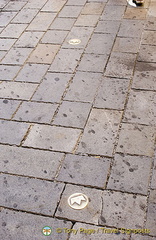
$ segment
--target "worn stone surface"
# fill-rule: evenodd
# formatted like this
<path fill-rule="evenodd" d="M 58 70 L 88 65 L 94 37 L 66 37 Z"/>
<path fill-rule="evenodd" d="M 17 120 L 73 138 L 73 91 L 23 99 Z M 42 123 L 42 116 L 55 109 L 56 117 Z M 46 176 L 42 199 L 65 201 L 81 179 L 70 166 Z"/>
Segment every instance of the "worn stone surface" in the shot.
<path fill-rule="evenodd" d="M 123 37 L 141 37 L 141 36 L 143 29 L 144 25 L 144 21 L 142 20 L 131 20 L 123 19 L 118 33 L 118 36 Z"/>
<path fill-rule="evenodd" d="M 69 18 L 67 17 L 73 18 L 77 18 L 79 15 L 82 9 L 82 6 L 64 6 L 64 7 L 60 12 L 58 16 L 62 18 L 63 17 Z"/>
<path fill-rule="evenodd" d="M 12 23 L 30 23 L 36 15 L 38 12 L 38 10 L 36 9 L 27 9 L 23 8 L 15 17 L 12 21 Z"/>
<path fill-rule="evenodd" d="M 62 8 L 66 2 L 66 0 L 60 0 L 62 1 L 54 0 L 49 0 L 49 2 L 48 0 L 42 9 L 42 11 L 46 11 L 45 12 L 47 11 L 50 12 L 48 11 L 53 12 L 59 12 Z"/>
<path fill-rule="evenodd" d="M 62 44 L 65 38 L 68 33 L 67 31 L 62 31 L 58 30 L 60 31 L 54 30 L 48 30 L 44 36 L 43 37 L 41 41 L 41 43 L 45 43 L 56 44 Z"/>
<path fill-rule="evenodd" d="M 17 47 L 33 48 L 37 45 L 40 39 L 44 33 L 45 32 L 24 32 L 18 40 L 14 46 Z"/>
<path fill-rule="evenodd" d="M 4 10 L 7 11 L 17 11 L 21 10 L 26 3 L 26 2 L 23 1 L 14 3 L 15 2 L 10 1 L 12 2 L 10 2 L 5 6 Z"/>
<path fill-rule="evenodd" d="M 141 45 L 138 57 L 138 61 L 147 62 L 154 62 L 155 64 L 156 60 L 156 57 L 155 46 L 149 45 Z"/>
<path fill-rule="evenodd" d="M 147 9 L 141 8 L 127 8 L 125 12 L 124 17 L 126 19 L 138 19 L 142 20 L 140 19 L 145 19 L 147 14 Z"/>
<path fill-rule="evenodd" d="M 10 119 L 12 115 L 15 111 L 19 105 L 21 103 L 18 101 L 14 100 L 0 99 L 0 118 L 5 119 Z"/>
<path fill-rule="evenodd" d="M 43 5 L 48 1 L 44 0 L 42 2 L 39 0 L 32 1 L 32 0 L 28 2 L 25 6 L 25 8 L 32 9 L 39 9 L 43 7 Z"/>
<path fill-rule="evenodd" d="M 98 15 L 80 15 L 75 23 L 76 26 L 80 26 L 91 27 L 95 27 L 96 23 L 97 24 L 99 17 Z"/>
<path fill-rule="evenodd" d="M 140 39 L 138 38 L 127 38 L 117 37 L 113 48 L 113 51 L 118 52 L 134 53 L 137 53 L 139 49 L 140 41 Z"/>
<path fill-rule="evenodd" d="M 27 24 L 9 24 L 2 32 L 0 35 L 0 37 L 15 38 L 21 37 L 20 36 L 23 31 L 24 31 L 27 26 Z"/>
<path fill-rule="evenodd" d="M 152 189 L 156 189 L 156 160 L 154 160 L 154 164 L 152 174 L 151 187 Z"/>
<path fill-rule="evenodd" d="M 9 65 L 11 66 L 7 65 L 0 65 L 0 80 L 10 80 L 14 79 L 14 78 L 20 69 L 20 66 L 15 66 Z"/>
<path fill-rule="evenodd" d="M 114 9 L 114 6 L 108 5 L 104 8 L 104 11 L 101 17 L 101 20 L 121 20 L 124 14 L 125 8 L 125 6 L 116 5 Z"/>
<path fill-rule="evenodd" d="M 149 203 L 148 208 L 147 215 L 146 228 L 150 229 L 150 235 L 155 236 L 156 238 L 156 231 L 155 227 L 156 223 L 156 202 L 154 203 Z"/>
<path fill-rule="evenodd" d="M 10 39 L 0 38 L 0 50 L 4 50 L 4 51 L 8 50 L 12 47 L 16 40 L 17 39 Z"/>
<path fill-rule="evenodd" d="M 155 32 L 156 28 L 156 23 L 155 19 L 156 19 L 155 17 L 148 17 L 146 21 L 145 29 L 148 30 L 154 30 Z"/>
<path fill-rule="evenodd" d="M 114 147 L 118 131 L 121 118 L 122 112 L 110 110 L 97 109 L 93 109 L 91 113 L 88 121 L 86 126 L 81 140 L 79 146 L 77 150 L 77 152 L 84 153 L 109 156 L 111 157 L 113 154 Z"/>
<path fill-rule="evenodd" d="M 0 26 L 3 27 L 7 26 L 12 19 L 14 18 L 17 13 L 15 12 L 1 12 L 0 17 Z"/>
<path fill-rule="evenodd" d="M 63 31 L 67 30 L 66 31 L 71 29 L 75 21 L 75 19 L 71 18 L 57 18 L 59 17 L 55 18 L 55 19 L 50 26 L 49 29 L 54 30 L 54 29 L 59 30 L 65 30 Z"/>
<path fill-rule="evenodd" d="M 86 4 L 83 9 L 82 8 L 81 14 L 90 15 L 100 15 L 103 11 L 105 4 L 98 2 L 99 3 L 93 2 L 88 2 L 90 3 L 86 3 Z"/>
<path fill-rule="evenodd" d="M 154 30 L 153 32 L 149 31 L 144 31 L 143 33 L 142 40 L 142 44 L 152 45 L 156 45 L 156 33 Z"/>
<path fill-rule="evenodd" d="M 152 237 L 145 235 L 147 236 L 145 236 L 138 234 L 132 234 L 132 236 L 131 240 L 156 240 L 156 237 Z"/>
<path fill-rule="evenodd" d="M 103 21 L 99 21 L 96 28 L 95 27 L 95 32 L 100 33 L 107 33 L 116 34 L 118 31 L 120 25 L 120 21 L 114 20 L 115 21 L 109 20 L 105 20 Z"/>

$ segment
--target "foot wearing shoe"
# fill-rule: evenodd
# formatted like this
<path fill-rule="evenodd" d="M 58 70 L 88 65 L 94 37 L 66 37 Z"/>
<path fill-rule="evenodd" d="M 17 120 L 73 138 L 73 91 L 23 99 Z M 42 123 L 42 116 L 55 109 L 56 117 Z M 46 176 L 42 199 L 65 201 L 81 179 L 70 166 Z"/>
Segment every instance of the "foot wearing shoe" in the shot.
<path fill-rule="evenodd" d="M 143 5 L 144 1 L 145 0 L 133 0 L 133 4 L 134 3 L 138 6 L 139 6 Z"/>

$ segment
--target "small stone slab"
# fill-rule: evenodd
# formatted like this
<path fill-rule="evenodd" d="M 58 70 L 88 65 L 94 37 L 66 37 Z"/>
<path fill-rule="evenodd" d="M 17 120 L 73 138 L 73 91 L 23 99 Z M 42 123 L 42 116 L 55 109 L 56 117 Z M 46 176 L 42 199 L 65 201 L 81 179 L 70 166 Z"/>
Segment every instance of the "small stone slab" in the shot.
<path fill-rule="evenodd" d="M 124 14 L 124 18 L 127 19 L 137 19 L 141 20 L 142 19 L 146 19 L 147 11 L 147 9 L 143 8 L 127 8 Z"/>
<path fill-rule="evenodd" d="M 20 103 L 19 101 L 11 100 L 4 99 L 0 99 L 0 118 L 6 119 L 10 119 L 12 115 L 18 107 Z"/>
<path fill-rule="evenodd" d="M 53 30 L 48 30 L 43 37 L 41 41 L 41 43 L 45 43 L 56 44 L 62 44 L 64 40 L 68 33 L 67 31 Z"/>
<path fill-rule="evenodd" d="M 18 175 L 23 175 L 38 178 L 46 179 L 50 180 L 54 179 L 55 176 L 57 172 L 59 166 L 63 157 L 63 154 L 49 151 L 37 150 L 25 148 L 1 145 L 0 147 L 1 155 L 1 171 L 7 173 L 5 172 Z"/>
<path fill-rule="evenodd" d="M 151 167 L 152 165 L 152 161 L 153 160 L 148 157 L 136 156 L 126 156 L 118 155 L 118 153 L 115 157 L 115 161 L 114 161 L 109 180 L 107 187 L 108 189 L 112 189 L 116 190 L 143 194 L 147 196 L 150 176 Z"/>
<path fill-rule="evenodd" d="M 0 38 L 0 52 L 2 50 L 6 51 L 10 49 L 13 45 L 15 43 L 16 39 L 10 39 Z"/>
<path fill-rule="evenodd" d="M 150 235 L 155 236 L 156 238 L 156 230 L 155 225 L 156 227 L 156 202 L 153 203 L 152 201 L 150 204 L 149 202 L 147 213 L 147 217 L 146 226 L 144 226 L 148 229 L 150 229 Z"/>
<path fill-rule="evenodd" d="M 22 47 L 29 48 L 35 48 L 39 41 L 42 36 L 43 36 L 44 32 L 24 32 L 15 44 L 14 47 L 20 47 L 24 48 Z"/>
<path fill-rule="evenodd" d="M 104 9 L 103 14 L 102 14 L 100 19 L 103 20 L 121 20 L 123 18 L 125 10 L 125 6 L 116 5 L 115 7 L 112 5 L 106 5 L 106 7 Z"/>
<path fill-rule="evenodd" d="M 31 22 L 38 12 L 38 9 L 31 9 L 23 8 L 18 14 L 16 13 L 17 14 L 13 20 L 12 19 L 12 23 L 21 23 L 19 24 L 23 23 L 27 23 L 29 24 Z"/>
<path fill-rule="evenodd" d="M 143 34 L 141 43 L 143 44 L 150 45 L 154 45 L 152 46 L 156 45 L 156 32 L 154 31 L 144 31 Z"/>
<path fill-rule="evenodd" d="M 76 21 L 74 25 L 77 26 L 93 27 L 95 27 L 96 23 L 97 24 L 99 17 L 98 15 L 80 15 Z"/>
<path fill-rule="evenodd" d="M 113 48 L 113 51 L 118 52 L 133 53 L 137 53 L 139 51 L 140 39 L 138 38 L 127 38 L 117 37 Z"/>
<path fill-rule="evenodd" d="M 138 57 L 138 61 L 147 62 L 154 62 L 155 64 L 156 60 L 156 53 L 155 49 L 156 47 L 151 45 L 141 45 Z"/>
<path fill-rule="evenodd" d="M 97 2 L 88 2 L 90 3 L 86 3 L 83 9 L 82 8 L 81 14 L 88 15 L 101 15 L 103 11 L 105 4 L 100 2 L 96 3 Z"/>
<path fill-rule="evenodd" d="M 110 166 L 110 159 L 106 158 L 95 158 L 91 157 L 74 155 L 71 155 L 67 154 L 65 159 L 58 177 L 57 178 L 58 181 L 60 181 L 88 186 L 91 186 L 100 188 L 104 188 L 107 180 L 107 177 Z"/>
<path fill-rule="evenodd" d="M 27 24 L 9 24 L 2 32 L 0 35 L 0 37 L 16 38 L 19 38 L 20 36 L 27 26 Z"/>
<path fill-rule="evenodd" d="M 62 8 L 66 2 L 66 0 L 62 0 L 60 1 L 56 0 L 52 0 L 51 2 L 51 0 L 47 2 L 41 10 L 42 11 L 47 12 L 45 11 L 52 12 L 59 12 Z"/>
<path fill-rule="evenodd" d="M 103 21 L 99 21 L 96 28 L 95 29 L 95 34 L 96 32 L 99 33 L 105 33 L 114 34 L 112 33 L 116 34 L 118 32 L 120 24 L 120 21 L 114 20 L 115 21 L 111 20 L 107 21 L 109 20 L 105 20 Z"/>
<path fill-rule="evenodd" d="M 79 15 L 82 9 L 82 6 L 64 6 L 62 10 L 60 12 L 58 16 L 58 17 L 62 17 L 60 18 L 64 17 L 69 18 L 67 17 L 73 18 L 77 18 Z"/>
<path fill-rule="evenodd" d="M 57 18 L 59 17 L 55 18 L 55 19 L 50 26 L 49 29 L 54 30 L 54 29 L 59 30 L 65 30 L 63 31 L 67 30 L 65 31 L 71 30 L 72 26 L 74 25 L 75 19 L 71 18 Z"/>
<path fill-rule="evenodd" d="M 154 149 L 155 133 L 155 128 L 150 126 L 145 126 L 134 124 L 136 125 L 123 123 L 122 126 L 121 131 L 119 136 L 119 140 L 117 148 L 117 152 L 127 153 L 132 154 L 142 155 L 152 157 L 154 153 Z"/>
<path fill-rule="evenodd" d="M 118 36 L 123 37 L 130 37 L 135 38 L 137 36 L 138 38 L 141 37 L 143 31 L 144 25 L 144 20 L 131 20 L 123 19 L 118 33 Z"/>
<path fill-rule="evenodd" d="M 1 174 L 1 182 L 3 182 L 3 187 L 1 190 L 1 206 L 12 208 L 17 210 L 21 210 L 36 213 L 45 214 L 43 215 L 53 216 L 62 192 L 64 187 L 64 184 L 60 183 L 56 183 L 48 181 L 36 179 L 32 178 L 24 177 L 13 176 L 5 174 Z"/>
<path fill-rule="evenodd" d="M 80 221 L 88 223 L 98 224 L 98 220 L 100 216 L 100 214 L 102 207 L 102 198 L 101 200 L 102 195 L 102 191 L 96 189 L 84 187 L 73 185 L 67 184 L 65 190 L 62 195 L 61 200 L 56 213 L 56 217 L 61 217 L 65 218 L 69 220 L 78 221 Z M 70 207 L 67 202 L 68 198 L 74 193 L 82 193 L 86 195 L 88 197 L 89 201 L 88 205 L 83 209 L 81 210 L 76 210 Z"/>
<path fill-rule="evenodd" d="M 13 80 L 14 78 L 17 74 L 20 69 L 20 66 L 15 66 L 9 65 L 11 66 L 7 65 L 0 65 L 0 80 Z"/>
<path fill-rule="evenodd" d="M 67 128 L 51 126 L 43 125 L 34 125 L 29 134 L 26 140 L 23 145 L 26 146 L 43 149 L 47 149 L 56 151 L 71 152 L 73 151 L 75 147 L 79 137 L 81 133 L 81 131 L 77 129 Z"/>
<path fill-rule="evenodd" d="M 1 12 L 0 19 L 0 27 L 4 27 L 8 25 L 10 21 L 14 18 L 17 13 L 18 12 L 11 12 L 13 11 L 7 12 L 8 11 L 4 12 Z"/>
<path fill-rule="evenodd" d="M 149 30 L 156 31 L 156 23 L 155 19 L 156 19 L 155 17 L 148 17 L 146 21 L 145 30 Z"/>
<path fill-rule="evenodd" d="M 77 152 L 84 153 L 100 155 L 108 156 L 112 157 L 115 144 L 116 137 L 118 132 L 120 122 L 122 114 L 122 112 L 118 111 L 98 109 L 93 109 L 91 113 L 86 126 L 79 146 Z"/>

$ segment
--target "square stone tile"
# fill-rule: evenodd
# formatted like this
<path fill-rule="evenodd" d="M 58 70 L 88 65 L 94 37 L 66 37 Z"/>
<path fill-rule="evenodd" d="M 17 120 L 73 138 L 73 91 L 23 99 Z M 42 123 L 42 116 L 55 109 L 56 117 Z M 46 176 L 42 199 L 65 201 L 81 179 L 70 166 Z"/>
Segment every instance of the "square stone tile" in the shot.
<path fill-rule="evenodd" d="M 118 153 L 115 157 L 115 161 L 114 161 L 107 187 L 108 189 L 112 189 L 120 191 L 130 192 L 147 195 L 150 176 L 151 167 L 152 165 L 152 161 L 153 160 L 148 157 L 136 156 L 126 156 L 118 155 Z"/>
<path fill-rule="evenodd" d="M 107 4 L 108 5 L 116 5 L 114 6 L 119 5 L 127 5 L 127 1 L 126 3 L 125 0 L 117 0 L 119 1 L 113 0 L 109 0 Z"/>
<path fill-rule="evenodd" d="M 123 37 L 128 37 L 135 38 L 137 36 L 138 38 L 141 37 L 143 31 L 144 25 L 144 20 L 133 20 L 123 19 L 118 33 L 118 36 Z"/>
<path fill-rule="evenodd" d="M 47 11 L 50 12 L 59 12 L 62 8 L 66 2 L 66 0 L 60 0 L 62 1 L 54 0 L 48 0 L 44 6 L 41 10 L 45 12 Z"/>
<path fill-rule="evenodd" d="M 79 15 L 82 9 L 82 6 L 64 6 L 62 10 L 60 12 L 58 16 L 59 17 L 64 17 L 69 18 L 67 17 L 72 18 L 77 18 Z"/>
<path fill-rule="evenodd" d="M 156 29 L 156 17 L 147 17 L 146 23 L 145 26 L 145 30 L 151 30 L 155 31 Z"/>
<path fill-rule="evenodd" d="M 96 27 L 94 32 L 97 33 L 110 33 L 115 35 L 118 31 L 120 25 L 120 21 L 114 20 L 108 20 L 110 21 L 104 20 L 106 21 L 100 21 L 98 22 L 97 27 Z"/>
<path fill-rule="evenodd" d="M 125 10 L 125 6 L 116 5 L 115 7 L 110 5 L 106 5 L 106 7 L 104 9 L 103 14 L 102 14 L 100 19 L 103 20 L 121 20 L 123 18 Z"/>
<path fill-rule="evenodd" d="M 142 229 L 144 225 L 144 219 L 146 215 L 146 205 L 147 197 L 138 195 L 136 196 L 132 194 L 123 193 L 119 192 L 105 191 L 103 193 L 103 206 L 102 213 L 99 224 L 109 226 L 114 226 L 118 228 L 135 229 L 137 228 Z"/>
<path fill-rule="evenodd" d="M 33 239 L 38 239 L 43 240 L 46 238 L 45 237 L 42 233 L 42 231 L 43 227 L 49 225 L 52 229 L 52 235 L 54 239 L 58 239 L 58 235 L 60 240 L 67 240 L 68 238 L 68 234 L 64 232 L 58 234 L 56 231 L 57 228 L 61 228 L 61 229 L 65 228 L 69 229 L 72 227 L 72 223 L 68 221 L 60 220 L 54 218 L 41 216 L 27 213 L 14 211 L 7 209 L 2 209 L 2 234 L 1 236 L 3 240 L 8 239 L 16 239 L 17 235 L 20 239 L 25 240 L 30 239 L 33 234 Z M 24 236 L 23 232 L 25 232 Z"/>
<path fill-rule="evenodd" d="M 64 92 L 67 87 L 68 83 L 72 77 L 72 75 L 71 74 L 55 73 L 48 73 L 45 77 L 34 95 L 32 99 L 36 101 L 49 102 L 55 102 L 59 103 L 60 102 Z"/>
<path fill-rule="evenodd" d="M 55 19 L 50 26 L 49 29 L 54 30 L 54 29 L 58 30 L 62 30 L 66 31 L 65 30 L 67 31 L 71 29 L 75 21 L 75 19 L 71 18 L 57 18 L 59 17 L 55 18 Z"/>
<path fill-rule="evenodd" d="M 156 55 L 155 46 L 149 45 L 141 45 L 141 46 L 138 57 L 138 61 L 147 62 L 156 62 Z"/>
<path fill-rule="evenodd" d="M 155 129 L 154 127 L 138 125 L 136 123 L 135 125 L 123 123 L 122 126 L 121 131 L 119 136 L 119 140 L 117 148 L 117 152 L 133 154 L 140 155 L 148 156 L 152 157 L 154 153 L 154 149 L 155 133 Z"/>
<path fill-rule="evenodd" d="M 14 18 L 17 13 L 15 12 L 11 12 L 13 11 L 7 12 L 8 11 L 4 12 L 1 12 L 0 17 L 0 27 L 4 27 L 8 25 L 13 18 Z"/>
<path fill-rule="evenodd" d="M 105 54 L 105 55 L 88 54 L 87 54 L 83 54 L 83 56 L 77 69 L 80 71 L 93 72 L 97 72 L 95 73 L 99 72 L 103 73 L 105 67 L 108 59 L 108 55 Z"/>
<path fill-rule="evenodd" d="M 2 82 L 0 85 L 0 97 L 3 98 L 19 99 L 28 100 L 30 99 L 37 86 L 36 84 L 26 83 L 10 82 Z"/>
<path fill-rule="evenodd" d="M 59 200 L 64 187 L 64 184 L 60 183 L 56 183 L 48 181 L 35 179 L 26 177 L 10 176 L 2 173 L 1 178 L 1 182 L 2 180 L 5 187 L 6 188 L 2 188 L 1 191 L 2 197 L 1 202 L 1 206 L 30 212 L 43 214 L 46 215 L 52 216 L 57 206 L 57 203 Z M 48 195 L 47 193 L 48 190 Z"/>
<path fill-rule="evenodd" d="M 58 44 L 62 44 L 64 40 L 68 33 L 67 31 L 53 30 L 48 30 L 43 37 L 41 41 L 41 43 L 45 43 Z"/>
<path fill-rule="evenodd" d="M 22 104 L 16 113 L 13 119 L 20 121 L 32 122 L 43 123 L 50 123 L 54 114 L 55 111 L 58 105 L 56 104 L 31 102 L 23 102 Z"/>
<path fill-rule="evenodd" d="M 61 199 L 58 209 L 55 215 L 58 217 L 65 218 L 69 220 L 78 221 L 89 223 L 98 224 L 98 218 L 99 218 L 102 207 L 102 191 L 96 189 L 79 186 L 67 184 L 62 196 Z M 82 193 L 86 195 L 89 199 L 90 200 L 88 204 L 85 208 L 80 211 L 74 209 L 69 206 L 67 202 L 68 198 L 74 193 Z"/>
<path fill-rule="evenodd" d="M 55 72 L 59 72 L 72 73 L 74 72 L 80 58 L 82 54 L 83 50 L 81 49 L 61 49 L 55 58 L 55 59 L 52 64 L 50 68 L 49 67 L 49 71 Z"/>
<path fill-rule="evenodd" d="M 0 51 L 0 62 L 7 53 L 7 51 Z"/>
<path fill-rule="evenodd" d="M 29 134 L 26 140 L 23 145 L 26 146 L 37 148 L 46 149 L 57 151 L 66 152 L 71 152 L 73 151 L 81 133 L 81 131 L 77 129 L 67 128 L 51 126 L 43 125 L 34 125 Z"/>
<path fill-rule="evenodd" d="M 84 5 L 85 4 L 87 0 L 80 0 L 77 2 L 74 1 L 76 0 L 68 0 L 66 4 L 67 5 Z"/>
<path fill-rule="evenodd" d="M 115 36 L 111 34 L 101 34 L 95 33 L 97 34 L 93 34 L 86 49 L 86 53 L 103 54 L 109 54 L 111 51 L 114 41 Z"/>
<path fill-rule="evenodd" d="M 132 123 L 136 123 L 150 125 L 156 125 L 156 121 L 155 123 L 156 117 L 156 96 L 155 92 L 147 91 L 131 91 L 126 109 L 125 115 L 124 117 L 124 121 Z"/>
<path fill-rule="evenodd" d="M 140 19 L 140 20 L 142 19 L 146 19 L 147 11 L 147 9 L 141 8 L 134 8 L 128 7 L 125 12 L 124 17 L 126 19 Z"/>
<path fill-rule="evenodd" d="M 7 11 L 17 11 L 21 10 L 26 3 L 27 2 L 23 1 L 19 2 L 21 1 L 11 2 L 13 1 L 9 2 L 5 7 L 4 10 Z"/>
<path fill-rule="evenodd" d="M 37 43 L 41 40 L 40 39 L 44 33 L 45 32 L 24 32 L 15 44 L 14 46 L 17 47 L 33 48 L 36 47 Z"/>
<path fill-rule="evenodd" d="M 118 110 L 124 109 L 124 106 L 128 90 L 129 82 L 129 80 L 127 79 L 123 79 L 111 78 L 107 78 L 105 77 L 102 82 L 100 86 L 94 103 L 94 107 L 101 108 L 119 109 Z"/>
<path fill-rule="evenodd" d="M 1 171 L 13 174 L 19 175 L 23 175 L 38 178 L 46 179 L 50 180 L 54 179 L 55 176 L 57 172 L 59 166 L 63 157 L 63 154 L 49 151 L 37 150 L 25 148 L 1 145 L 0 144 L 1 158 L 2 163 L 1 166 Z"/>
<path fill-rule="evenodd" d="M 18 81 L 31 82 L 35 82 L 40 83 L 43 77 L 47 71 L 49 67 L 49 65 L 41 64 L 33 64 L 27 63 L 29 64 L 25 64 L 23 68 L 21 70 L 17 76 L 15 80 Z"/>
<path fill-rule="evenodd" d="M 10 0 L 1 0 L 0 5 L 0 9 L 4 8 L 7 4 L 9 1 Z"/>
<path fill-rule="evenodd" d="M 107 180 L 107 176 L 109 171 L 110 165 L 110 159 L 106 158 L 95 158 L 91 157 L 74 155 L 70 155 L 68 154 L 65 159 L 63 163 L 62 167 L 58 176 L 56 180 L 66 182 L 77 184 L 88 186 L 91 186 L 100 188 L 104 188 Z"/>
<path fill-rule="evenodd" d="M 151 45 L 156 45 L 156 32 L 154 31 L 144 31 L 142 37 L 142 41 L 141 42 L 142 44 Z"/>
<path fill-rule="evenodd" d="M 20 11 L 19 12 L 12 21 L 12 23 L 21 23 L 19 24 L 24 23 L 30 23 L 36 15 L 38 13 L 38 9 L 26 9 L 24 8 Z"/>
<path fill-rule="evenodd" d="M 86 126 L 81 140 L 79 146 L 76 152 L 85 153 L 99 155 L 109 156 L 112 157 L 116 139 L 122 115 L 122 112 L 110 110 L 97 109 L 93 109 L 91 113 L 88 121 Z"/>
<path fill-rule="evenodd" d="M 87 103 L 75 102 L 69 102 L 63 101 L 55 118 L 53 124 L 58 125 L 70 127 L 83 128 L 84 128 L 86 122 L 91 108 L 91 104 Z"/>
<path fill-rule="evenodd" d="M 83 50 L 86 46 L 88 42 L 93 31 L 93 28 L 91 27 L 76 27 L 74 26 L 69 33 L 64 42 L 62 46 L 64 48 L 83 48 Z M 69 40 L 71 40 L 72 39 L 80 39 L 81 41 L 81 43 L 76 45 L 69 44 Z"/>
<path fill-rule="evenodd" d="M 77 72 L 73 79 L 73 81 L 70 86 L 68 91 L 65 97 L 65 100 L 77 101 L 86 102 L 93 102 L 96 92 L 102 78 L 102 75 L 97 73 L 81 72 Z"/>
<path fill-rule="evenodd" d="M 76 21 L 74 25 L 77 26 L 84 26 L 91 27 L 95 27 L 96 23 L 97 24 L 99 17 L 98 15 L 80 15 Z"/>
<path fill-rule="evenodd" d="M 139 50 L 140 43 L 140 39 L 138 38 L 129 38 L 117 37 L 113 48 L 113 51 L 118 52 L 133 53 L 137 53 Z"/>
<path fill-rule="evenodd" d="M 15 66 L 9 65 L 11 66 L 7 65 L 0 65 L 0 80 L 13 80 L 14 78 L 17 74 L 20 69 L 20 66 L 13 65 Z"/>
<path fill-rule="evenodd" d="M 8 50 L 12 47 L 16 40 L 17 39 L 10 39 L 0 38 L 0 51 L 3 50 L 3 51 Z"/>
<path fill-rule="evenodd" d="M 29 56 L 32 51 L 32 49 L 30 48 L 11 48 L 10 50 L 1 62 L 2 64 L 23 65 L 26 60 Z"/>
<path fill-rule="evenodd" d="M 51 64 L 54 58 L 60 47 L 59 45 L 42 44 L 39 44 L 35 49 L 30 56 L 28 60 L 28 62 L 34 63 Z"/>
<path fill-rule="evenodd" d="M 56 16 L 56 14 L 55 13 L 45 12 L 39 12 L 38 14 L 33 20 L 28 27 L 27 30 L 32 31 L 46 31 Z"/>
<path fill-rule="evenodd" d="M 106 68 L 105 75 L 105 76 L 121 78 L 131 78 L 133 74 L 134 65 L 135 65 L 136 54 L 127 53 L 113 52 L 112 53 L 110 57 L 109 61 Z"/>
<path fill-rule="evenodd" d="M 6 119 L 10 119 L 12 115 L 18 107 L 20 103 L 19 101 L 11 100 L 4 99 L 0 99 L 0 118 Z"/>
<path fill-rule="evenodd" d="M 134 74 L 132 88 L 141 89 L 152 90 L 156 90 L 156 77 L 155 73 L 156 69 L 156 63 L 151 63 L 137 62 Z"/>
<path fill-rule="evenodd" d="M 9 144 L 13 144 L 20 145 L 20 144 L 24 137 L 28 129 L 29 125 L 26 123 L 21 123 L 17 122 L 9 121 L 0 120 L 0 143 Z"/>
<path fill-rule="evenodd" d="M 29 9 L 33 8 L 31 9 L 37 9 L 35 8 L 39 9 L 43 7 L 47 1 L 48 0 L 41 0 L 43 1 L 37 0 L 33 1 L 35 0 L 30 0 L 30 2 L 29 0 L 25 6 L 25 8 L 29 8 L 27 9 L 31 8 Z"/>
<path fill-rule="evenodd" d="M 0 37 L 5 38 L 5 37 L 8 38 L 19 38 L 21 34 L 25 29 L 27 26 L 27 24 L 12 24 L 10 23 L 2 32 L 0 35 Z"/>
<path fill-rule="evenodd" d="M 103 11 L 105 4 L 100 2 L 96 3 L 97 2 L 89 2 L 88 4 L 87 2 L 81 12 L 81 14 L 90 15 L 101 15 L 101 14 Z"/>
<path fill-rule="evenodd" d="M 156 223 L 156 202 L 154 203 L 149 203 L 147 213 L 147 219 L 145 227 L 148 229 L 150 229 L 150 235 L 155 236 L 156 238 L 156 227 L 155 229 Z"/>

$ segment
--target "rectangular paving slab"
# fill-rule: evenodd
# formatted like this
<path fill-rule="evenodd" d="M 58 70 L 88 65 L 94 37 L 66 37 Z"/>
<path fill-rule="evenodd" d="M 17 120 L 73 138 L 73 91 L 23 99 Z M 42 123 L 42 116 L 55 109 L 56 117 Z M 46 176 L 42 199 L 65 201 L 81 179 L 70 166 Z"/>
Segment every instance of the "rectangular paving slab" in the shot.
<path fill-rule="evenodd" d="M 116 34 L 118 31 L 120 25 L 120 21 L 114 20 L 115 21 L 111 20 L 103 20 L 105 21 L 100 21 L 98 22 L 97 27 L 96 27 L 94 32 L 97 33 L 95 32 L 100 33 L 107 33 Z"/>
<path fill-rule="evenodd" d="M 81 12 L 81 14 L 88 15 L 88 14 L 91 15 L 101 15 L 101 14 L 103 11 L 105 4 L 100 2 L 96 3 L 97 2 L 89 2 L 88 4 L 87 2 Z"/>
<path fill-rule="evenodd" d="M 20 11 L 19 12 L 12 21 L 12 23 L 30 23 L 36 15 L 37 14 L 39 10 L 37 9 L 30 9 L 24 8 Z"/>
<path fill-rule="evenodd" d="M 59 17 L 55 18 L 55 19 L 50 26 L 49 29 L 54 30 L 54 29 L 58 30 L 62 30 L 66 31 L 65 30 L 67 31 L 71 29 L 75 21 L 75 19 L 73 18 L 57 18 Z"/>
<path fill-rule="evenodd" d="M 149 45 L 141 45 L 138 57 L 138 61 L 145 62 L 154 62 L 155 64 L 156 60 L 156 55 L 155 46 Z"/>
<path fill-rule="evenodd" d="M 135 37 L 137 36 L 138 38 L 141 37 L 143 31 L 144 25 L 144 20 L 131 20 L 123 19 L 118 33 L 118 36 L 123 37 Z"/>
<path fill-rule="evenodd" d="M 77 150 L 77 152 L 84 153 L 100 155 L 103 155 L 112 157 L 115 143 L 118 131 L 121 118 L 122 114 L 122 112 L 118 111 L 98 109 L 93 109 L 91 113 L 88 121 L 86 126 L 81 140 L 79 146 Z"/>
<path fill-rule="evenodd" d="M 62 8 L 66 2 L 66 0 L 60 0 L 62 1 L 54 0 L 48 0 L 44 6 L 41 10 L 45 12 L 47 11 L 50 12 L 59 12 Z"/>
<path fill-rule="evenodd" d="M 7 119 L 11 119 L 11 117 L 15 111 L 18 107 L 20 103 L 20 101 L 13 100 L 1 99 L 0 100 L 0 118 Z"/>
<path fill-rule="evenodd" d="M 14 24 L 10 23 L 2 32 L 0 35 L 0 37 L 15 38 L 19 38 L 21 34 L 25 29 L 28 25 L 26 24 Z"/>
<path fill-rule="evenodd" d="M 125 6 L 116 5 L 115 7 L 111 5 L 106 5 L 106 8 L 105 6 L 104 11 L 101 17 L 101 20 L 121 20 L 123 17 L 125 10 Z"/>
<path fill-rule="evenodd" d="M 19 66 L 13 65 L 15 66 L 9 65 L 0 65 L 0 80 L 13 80 L 15 76 L 16 76 L 21 67 Z"/>
<path fill-rule="evenodd" d="M 23 47 L 28 48 L 26 47 L 31 48 L 35 48 L 38 43 L 40 40 L 40 39 L 44 33 L 45 32 L 24 32 L 18 40 L 14 46 L 18 48 L 18 47 L 22 47 L 23 49 Z"/>

